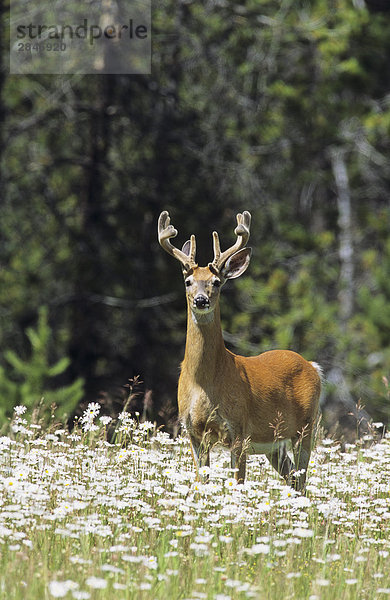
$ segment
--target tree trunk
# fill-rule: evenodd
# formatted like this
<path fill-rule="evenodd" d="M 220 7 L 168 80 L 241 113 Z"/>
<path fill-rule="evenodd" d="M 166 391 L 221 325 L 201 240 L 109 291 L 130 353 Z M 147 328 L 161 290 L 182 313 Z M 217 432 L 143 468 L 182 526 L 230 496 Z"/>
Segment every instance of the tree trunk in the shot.
<path fill-rule="evenodd" d="M 333 149 L 330 154 L 333 173 L 337 189 L 338 223 L 340 231 L 339 236 L 339 250 L 340 266 L 339 289 L 338 297 L 339 301 L 339 317 L 342 334 L 346 331 L 349 321 L 353 315 L 354 305 L 354 260 L 353 237 L 353 226 L 350 187 L 345 158 L 345 149 Z M 325 426 L 334 436 L 343 438 L 346 442 L 353 442 L 356 437 L 368 433 L 370 417 L 363 407 L 356 405 L 352 395 L 342 367 L 345 361 L 340 349 L 335 357 L 335 365 L 327 375 L 327 381 L 334 389 L 324 398 L 322 407 Z"/>
<path fill-rule="evenodd" d="M 69 346 L 69 351 L 72 362 L 72 377 L 83 376 L 86 382 L 85 388 L 86 400 L 95 400 L 102 384 L 96 377 L 96 365 L 99 360 L 105 358 L 106 344 L 102 332 L 102 325 L 105 319 L 105 307 L 99 302 L 94 301 L 93 294 L 106 293 L 105 284 L 105 268 L 101 250 L 104 245 L 105 219 L 104 177 L 103 171 L 109 145 L 109 123 L 106 109 L 110 101 L 113 81 L 111 77 L 102 75 L 98 78 L 95 93 L 97 97 L 90 110 L 89 117 L 89 139 L 86 144 L 88 149 L 89 167 L 85 170 L 84 192 L 80 200 L 81 219 L 79 233 L 79 242 L 75 250 L 74 297 L 72 320 L 72 335 Z"/>
<path fill-rule="evenodd" d="M 341 264 L 339 286 L 339 314 L 341 323 L 344 330 L 353 313 L 354 303 L 354 260 L 353 237 L 351 199 L 348 175 L 345 160 L 345 152 L 341 149 L 332 150 L 331 156 L 332 168 L 337 190 L 337 203 L 339 216 L 338 223 L 340 229 L 339 246 L 339 256 Z"/>

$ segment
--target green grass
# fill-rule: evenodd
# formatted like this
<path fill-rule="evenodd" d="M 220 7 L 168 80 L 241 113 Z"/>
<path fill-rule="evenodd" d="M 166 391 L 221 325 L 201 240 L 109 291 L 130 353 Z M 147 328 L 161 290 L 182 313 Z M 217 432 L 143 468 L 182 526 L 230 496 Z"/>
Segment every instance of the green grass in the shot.
<path fill-rule="evenodd" d="M 59 428 L 46 431 L 25 422 L 23 415 L 16 416 L 11 434 L 0 439 L 0 599 L 48 599 L 59 597 L 82 599 L 246 599 L 369 599 L 390 597 L 390 437 L 368 447 L 350 445 L 343 454 L 335 442 L 326 439 L 316 448 L 309 466 L 307 498 L 297 494 L 282 482 L 261 456 L 249 457 L 248 478 L 244 486 L 236 486 L 228 469 L 229 457 L 223 450 L 213 452 L 210 484 L 197 483 L 187 438 L 174 440 L 144 424 L 138 425 L 127 417 L 119 420 L 118 445 L 105 442 L 105 426 L 98 420 L 98 406 L 92 406 L 73 434 Z"/>

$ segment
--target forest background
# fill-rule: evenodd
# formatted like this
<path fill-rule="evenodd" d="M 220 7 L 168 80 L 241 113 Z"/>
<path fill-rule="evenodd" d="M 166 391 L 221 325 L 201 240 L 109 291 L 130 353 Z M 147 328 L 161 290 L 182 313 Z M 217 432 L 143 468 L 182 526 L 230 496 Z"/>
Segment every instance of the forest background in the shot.
<path fill-rule="evenodd" d="M 0 223 L 0 425 L 6 422 L 15 404 L 58 404 L 58 414 L 72 416 L 90 401 L 99 401 L 108 415 L 123 407 L 128 380 L 138 376 L 143 383 L 130 408 L 175 429 L 177 373 L 184 349 L 186 316 L 183 283 L 178 265 L 157 244 L 157 220 L 160 212 L 168 209 L 179 232 L 178 245 L 196 233 L 200 265 L 211 259 L 211 231 L 217 229 L 225 248 L 234 240 L 235 213 L 248 209 L 252 214 L 252 263 L 245 276 L 225 287 L 221 300 L 226 345 L 236 353 L 255 354 L 274 348 L 289 348 L 322 365 L 328 381 L 324 397 L 343 402 L 347 415 L 353 401 L 362 403 L 373 418 L 388 423 L 390 414 L 389 380 L 390 348 L 390 12 L 378 10 L 387 3 L 373 0 L 368 7 L 362 0 L 301 0 L 187 1 L 168 0 L 152 4 L 152 75 L 62 75 L 21 76 L 8 74 L 8 36 L 2 36 L 0 87 L 1 218 Z M 2 30 L 7 31 L 9 2 L 0 2 Z"/>

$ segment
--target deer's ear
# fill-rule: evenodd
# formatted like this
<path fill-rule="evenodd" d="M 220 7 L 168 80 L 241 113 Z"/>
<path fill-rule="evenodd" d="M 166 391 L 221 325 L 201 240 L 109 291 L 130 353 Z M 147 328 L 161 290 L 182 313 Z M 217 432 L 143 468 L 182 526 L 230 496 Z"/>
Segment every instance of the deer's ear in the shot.
<path fill-rule="evenodd" d="M 248 268 L 251 256 L 251 248 L 245 248 L 240 250 L 235 253 L 227 260 L 225 264 L 221 270 L 221 275 L 226 279 L 233 279 L 238 277 L 243 274 L 246 270 Z"/>
<path fill-rule="evenodd" d="M 191 245 L 191 240 L 187 240 L 183 245 L 182 248 L 182 252 L 188 256 L 190 255 Z"/>

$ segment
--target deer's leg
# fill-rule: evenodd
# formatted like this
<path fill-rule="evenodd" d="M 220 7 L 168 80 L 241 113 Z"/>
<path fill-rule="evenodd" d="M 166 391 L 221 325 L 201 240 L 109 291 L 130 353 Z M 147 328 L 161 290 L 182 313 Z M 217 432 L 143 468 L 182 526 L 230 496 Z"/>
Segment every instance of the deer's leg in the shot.
<path fill-rule="evenodd" d="M 295 466 L 297 473 L 294 478 L 294 486 L 297 491 L 304 491 L 309 461 L 312 447 L 312 437 L 309 433 L 305 435 L 292 439 Z"/>
<path fill-rule="evenodd" d="M 238 484 L 243 484 L 245 479 L 246 469 L 246 454 L 243 448 L 243 444 L 238 442 L 234 444 L 231 450 L 231 469 L 237 469 L 235 472 L 235 477 Z"/>
<path fill-rule="evenodd" d="M 293 477 L 294 471 L 294 466 L 287 453 L 286 446 L 284 443 L 282 443 L 270 453 L 266 454 L 267 458 L 276 471 L 284 478 L 289 485 L 292 484 Z"/>
<path fill-rule="evenodd" d="M 200 441 L 193 436 L 190 435 L 191 447 L 194 463 L 199 477 L 199 469 L 204 466 L 209 467 L 210 463 L 210 458 L 209 447 L 203 442 L 205 441 Z M 206 476 L 202 476 L 203 481 L 208 481 L 209 478 L 207 474 Z"/>

